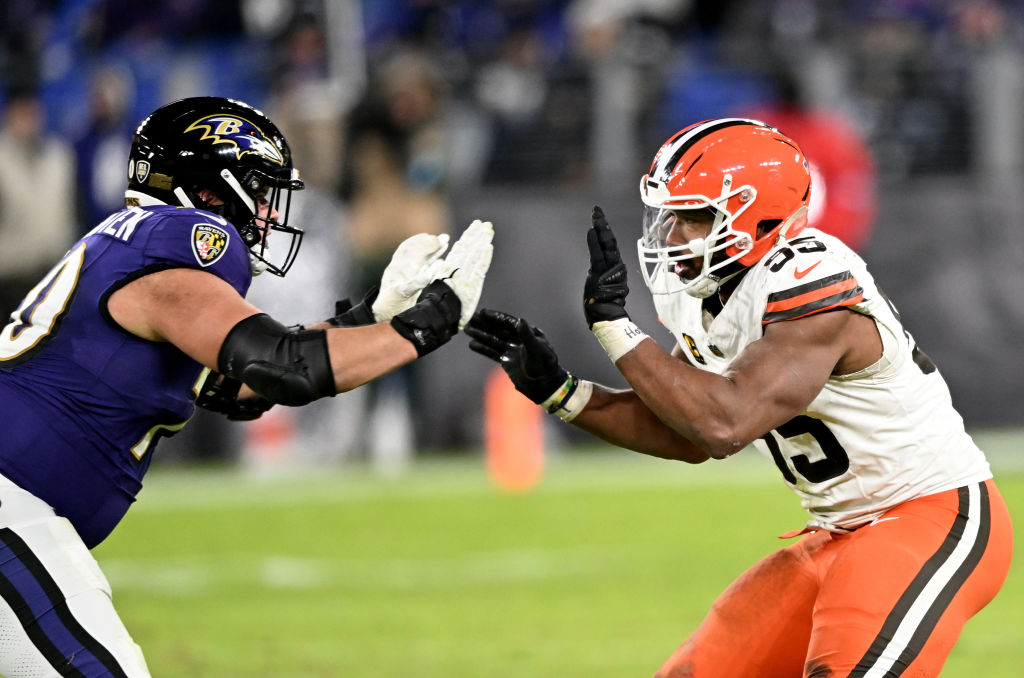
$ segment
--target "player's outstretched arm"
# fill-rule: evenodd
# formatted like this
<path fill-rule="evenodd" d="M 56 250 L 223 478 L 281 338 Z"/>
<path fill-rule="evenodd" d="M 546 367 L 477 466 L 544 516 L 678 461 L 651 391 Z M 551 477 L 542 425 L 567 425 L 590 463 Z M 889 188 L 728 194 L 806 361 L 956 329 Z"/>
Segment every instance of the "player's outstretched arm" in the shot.
<path fill-rule="evenodd" d="M 706 460 L 707 456 L 688 441 L 660 422 L 632 391 L 617 391 L 573 376 L 561 365 L 553 348 L 541 330 L 532 326 L 524 319 L 497 310 L 481 309 L 471 319 L 464 332 L 471 337 L 470 349 L 497 362 L 507 373 L 517 390 L 549 412 L 613 444 L 650 455 L 696 463 Z"/>
<path fill-rule="evenodd" d="M 245 300 L 227 282 L 208 272 L 186 268 L 157 271 L 129 283 L 112 294 L 107 305 L 112 318 L 124 329 L 147 340 L 170 342 L 200 363 L 242 383 L 267 400 L 275 404 L 299 405 L 360 386 L 440 347 L 458 332 L 476 307 L 492 256 L 493 229 L 490 223 L 477 221 L 470 226 L 445 260 L 440 258 L 444 248 L 424 248 L 414 258 L 420 271 L 426 266 L 435 277 L 418 290 L 411 304 L 391 316 L 388 321 L 362 326 L 344 327 L 287 328 Z"/>
<path fill-rule="evenodd" d="M 804 410 L 832 374 L 846 374 L 868 366 L 881 355 L 873 320 L 845 309 L 767 325 L 763 338 L 749 345 L 721 375 L 696 368 L 661 348 L 630 321 L 624 307 L 628 290 L 625 273 L 614 236 L 600 209 L 595 207 L 587 239 L 591 262 L 585 285 L 584 312 L 595 335 L 634 391 L 659 420 L 715 458 L 727 457 Z"/>
<path fill-rule="evenodd" d="M 113 293 L 107 304 L 111 316 L 122 328 L 146 340 L 170 342 L 198 362 L 246 385 L 261 396 L 276 404 L 298 405 L 356 387 L 393 370 L 442 345 L 456 333 L 462 306 L 457 295 L 442 281 L 430 284 L 420 295 L 413 306 L 394 317 L 391 322 L 360 327 L 317 330 L 287 328 L 242 298 L 228 283 L 208 272 L 187 268 L 158 271 L 135 280 Z"/>

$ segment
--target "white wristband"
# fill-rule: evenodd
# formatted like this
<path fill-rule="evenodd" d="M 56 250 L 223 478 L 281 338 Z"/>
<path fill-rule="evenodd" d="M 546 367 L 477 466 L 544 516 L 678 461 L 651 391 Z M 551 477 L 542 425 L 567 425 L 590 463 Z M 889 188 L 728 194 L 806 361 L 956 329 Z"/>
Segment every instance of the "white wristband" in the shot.
<path fill-rule="evenodd" d="M 548 412 L 567 422 L 571 421 L 585 408 L 593 393 L 593 382 L 578 379 L 570 375 L 565 383 L 551 396 L 540 405 Z"/>
<path fill-rule="evenodd" d="M 613 363 L 634 348 L 647 337 L 646 333 L 627 317 L 609 321 L 602 321 L 594 323 L 592 330 Z"/>

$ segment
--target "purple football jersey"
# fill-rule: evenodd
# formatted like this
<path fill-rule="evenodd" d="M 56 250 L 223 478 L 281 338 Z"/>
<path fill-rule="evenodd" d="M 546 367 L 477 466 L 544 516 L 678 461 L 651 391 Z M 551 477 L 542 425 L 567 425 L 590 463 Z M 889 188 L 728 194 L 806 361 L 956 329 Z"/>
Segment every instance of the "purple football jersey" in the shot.
<path fill-rule="evenodd" d="M 157 439 L 178 432 L 192 414 L 202 366 L 169 343 L 143 340 L 118 327 L 107 312 L 107 300 L 114 291 L 144 275 L 171 268 L 196 268 L 222 278 L 244 297 L 252 280 L 248 251 L 234 227 L 217 215 L 194 209 L 162 206 L 126 209 L 111 216 L 79 241 L 27 296 L 0 333 L 0 409 L 5 419 L 0 444 L 0 472 L 48 503 L 61 515 L 69 519 L 90 548 L 102 541 L 119 522 L 139 491 Z M 205 302 L 195 299 L 197 309 Z"/>

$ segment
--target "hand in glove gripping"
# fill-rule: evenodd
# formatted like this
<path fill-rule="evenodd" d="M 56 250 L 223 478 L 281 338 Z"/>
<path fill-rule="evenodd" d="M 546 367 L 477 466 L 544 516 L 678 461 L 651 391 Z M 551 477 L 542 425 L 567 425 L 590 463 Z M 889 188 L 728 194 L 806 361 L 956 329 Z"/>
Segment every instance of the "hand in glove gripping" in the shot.
<path fill-rule="evenodd" d="M 210 370 L 197 395 L 195 402 L 196 406 L 224 415 L 231 421 L 248 421 L 257 419 L 275 404 L 259 396 L 239 398 L 242 382 L 225 376 L 215 371 Z"/>
<path fill-rule="evenodd" d="M 387 321 L 415 305 L 420 294 L 427 285 L 436 279 L 444 279 L 459 298 L 462 310 L 457 329 L 462 329 L 470 319 L 479 301 L 484 280 L 493 255 L 493 227 L 491 222 L 475 220 L 454 244 L 447 257 L 442 258 L 450 240 L 448 235 L 417 234 L 403 241 L 396 250 L 381 279 L 380 291 L 371 305 L 376 322 Z"/>
<path fill-rule="evenodd" d="M 587 233 L 587 241 L 590 257 L 590 266 L 584 288 L 584 314 L 591 329 L 597 322 L 614 320 L 628 317 L 624 307 L 625 299 L 628 294 L 627 273 L 625 265 L 622 261 L 615 237 L 600 207 L 595 205 L 592 214 L 592 226 Z"/>
<path fill-rule="evenodd" d="M 529 325 L 525 319 L 491 309 L 481 309 L 472 318 L 464 330 L 471 340 L 468 348 L 499 363 L 509 376 L 516 389 L 538 404 L 543 403 L 566 382 L 569 373 L 560 365 L 557 355 L 542 331 Z"/>
<path fill-rule="evenodd" d="M 459 298 L 462 304 L 458 330 L 465 328 L 476 310 L 482 291 L 483 284 L 492 259 L 494 230 L 491 222 L 474 220 L 454 245 L 444 261 L 441 275 Z"/>
<path fill-rule="evenodd" d="M 443 266 L 441 258 L 448 246 L 449 238 L 447 234 L 436 235 L 421 233 L 407 238 L 396 249 L 381 278 L 380 289 L 372 304 L 373 317 L 376 322 L 385 322 L 416 304 L 421 291 L 432 281 L 440 277 Z"/>
<path fill-rule="evenodd" d="M 416 304 L 392 318 L 390 324 L 399 334 L 413 344 L 419 358 L 431 352 L 447 342 L 457 333 L 461 309 L 460 299 L 445 281 L 438 279 L 427 285 L 419 296 Z"/>

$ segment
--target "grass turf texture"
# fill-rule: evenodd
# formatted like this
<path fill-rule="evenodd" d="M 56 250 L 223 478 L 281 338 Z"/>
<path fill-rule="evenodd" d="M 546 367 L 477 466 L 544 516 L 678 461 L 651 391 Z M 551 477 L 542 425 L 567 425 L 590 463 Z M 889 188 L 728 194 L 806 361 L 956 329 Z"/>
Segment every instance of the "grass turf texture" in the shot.
<path fill-rule="evenodd" d="M 551 458 L 542 484 L 527 494 L 503 494 L 492 487 L 480 460 L 423 462 L 402 478 L 386 479 L 351 471 L 285 475 L 271 481 L 228 471 L 153 471 L 139 502 L 110 539 L 94 551 L 114 588 L 115 603 L 156 677 L 320 677 L 351 676 L 439 678 L 486 677 L 650 676 L 702 617 L 714 597 L 752 562 L 783 544 L 775 535 L 803 524 L 805 515 L 770 463 L 746 452 L 733 459 L 695 467 L 594 447 Z M 1000 596 L 968 624 L 942 675 L 946 678 L 1019 678 L 1024 668 L 1024 570 L 1018 557 Z M 1024 525 L 1024 468 L 994 463 L 1000 486 L 1019 525 Z M 1024 436 L 978 437 L 1000 460 L 1020 449 Z"/>

